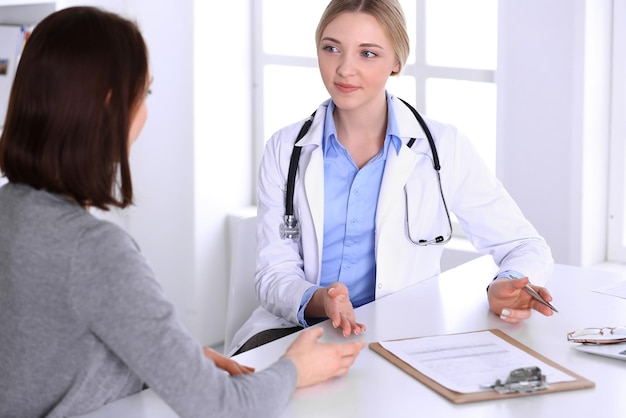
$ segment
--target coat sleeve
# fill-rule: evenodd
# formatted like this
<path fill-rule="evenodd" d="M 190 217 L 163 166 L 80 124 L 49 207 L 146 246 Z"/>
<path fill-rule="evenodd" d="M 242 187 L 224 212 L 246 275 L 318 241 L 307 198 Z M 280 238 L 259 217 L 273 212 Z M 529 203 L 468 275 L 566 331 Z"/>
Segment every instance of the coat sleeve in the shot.
<path fill-rule="evenodd" d="M 442 178 L 445 166 L 450 180 L 451 211 L 457 216 L 462 228 L 475 248 L 481 253 L 492 255 L 500 270 L 516 270 L 529 277 L 533 283 L 543 285 L 549 278 L 553 265 L 551 251 L 545 240 L 525 217 L 516 203 L 493 173 L 486 166 L 469 140 L 450 127 L 454 131 L 454 135 L 444 135 L 443 138 L 454 138 L 454 145 L 446 143 L 440 147 L 452 147 L 454 153 L 446 155 L 446 161 L 442 161 Z"/>
<path fill-rule="evenodd" d="M 301 123 L 297 123 L 281 130 L 268 141 L 260 166 L 258 181 L 258 226 L 257 237 L 258 241 L 256 281 L 256 290 L 260 304 L 271 313 L 298 326 L 297 315 L 304 292 L 315 284 L 306 280 L 302 252 L 302 240 L 295 242 L 291 239 L 281 239 L 278 228 L 284 222 L 285 206 L 285 189 L 290 158 L 295 140 Z M 301 174 L 299 169 L 297 182 Z"/>

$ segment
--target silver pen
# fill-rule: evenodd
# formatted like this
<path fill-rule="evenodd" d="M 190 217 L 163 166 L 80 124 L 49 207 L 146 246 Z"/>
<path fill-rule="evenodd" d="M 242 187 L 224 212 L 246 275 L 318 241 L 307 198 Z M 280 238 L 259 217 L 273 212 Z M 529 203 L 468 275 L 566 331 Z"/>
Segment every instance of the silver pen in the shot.
<path fill-rule="evenodd" d="M 553 312 L 557 312 L 558 314 L 558 310 L 550 303 L 543 299 L 543 297 L 537 292 L 528 284 L 526 284 L 526 286 L 522 289 L 524 290 L 528 293 L 535 299 L 541 303 L 549 307 Z M 521 279 L 512 275 L 509 275 L 509 278 L 514 279 Z"/>

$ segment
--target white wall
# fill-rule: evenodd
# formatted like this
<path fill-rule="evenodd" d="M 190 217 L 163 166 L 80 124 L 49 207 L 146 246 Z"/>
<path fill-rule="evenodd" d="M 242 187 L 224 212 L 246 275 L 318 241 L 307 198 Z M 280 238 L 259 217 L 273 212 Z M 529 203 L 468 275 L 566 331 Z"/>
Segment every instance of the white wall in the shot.
<path fill-rule="evenodd" d="M 250 2 L 241 0 L 228 2 L 211 2 L 204 0 L 195 0 L 195 72 L 194 77 L 195 153 L 194 157 L 195 179 L 195 232 L 194 243 L 196 256 L 195 267 L 199 331 L 203 342 L 212 343 L 223 340 L 229 267 L 227 231 L 227 215 L 254 203 L 252 180 L 256 169 L 252 164 L 253 154 L 251 135 L 252 124 L 251 99 Z"/>
<path fill-rule="evenodd" d="M 154 79 L 153 94 L 149 101 L 149 120 L 132 154 L 138 201 L 128 219 L 130 230 L 151 262 L 163 287 L 179 308 L 188 327 L 205 344 L 215 344 L 223 339 L 228 268 L 226 216 L 235 209 L 251 203 L 251 157 L 249 153 L 250 121 L 249 95 L 250 85 L 248 53 L 249 32 L 248 2 L 220 2 L 192 1 L 163 2 L 159 8 L 151 0 L 127 0 L 127 12 L 136 16 L 149 45 Z"/>
<path fill-rule="evenodd" d="M 520 1 L 500 0 L 499 5 L 500 19 L 497 80 L 498 84 L 498 175 L 526 214 L 551 245 L 556 262 L 577 265 L 587 265 L 603 260 L 605 256 L 607 199 L 610 58 L 611 0 L 528 0 Z"/>

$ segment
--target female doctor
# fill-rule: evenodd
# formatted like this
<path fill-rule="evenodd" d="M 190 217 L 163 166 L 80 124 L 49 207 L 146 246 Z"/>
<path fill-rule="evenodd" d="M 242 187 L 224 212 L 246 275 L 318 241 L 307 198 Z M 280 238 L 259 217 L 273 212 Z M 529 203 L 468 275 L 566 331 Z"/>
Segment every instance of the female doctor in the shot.
<path fill-rule="evenodd" d="M 256 286 L 260 306 L 233 338 L 228 354 L 252 348 L 327 318 L 347 336 L 364 332 L 367 326 L 357 322 L 353 308 L 439 274 L 443 245 L 451 236 L 449 212 L 453 212 L 478 252 L 491 254 L 500 270 L 486 292 L 491 310 L 505 321 L 515 323 L 530 317 L 532 308 L 547 316 L 553 312 L 521 290 L 532 278 L 532 286 L 547 302 L 552 299 L 548 291 L 541 286 L 548 278 L 553 262 L 550 249 L 494 175 L 490 173 L 468 140 L 455 127 L 427 119 L 423 128 L 411 107 L 384 90 L 388 77 L 400 73 L 410 51 L 403 13 L 397 0 L 331 0 L 320 20 L 316 34 L 319 70 L 331 99 L 322 104 L 310 119 L 280 129 L 267 143 L 260 169 L 258 196 L 258 246 Z M 290 162 L 297 147 L 301 154 L 291 162 L 294 180 L 289 180 Z M 494 277 L 487 277 L 477 285 L 487 285 Z"/>

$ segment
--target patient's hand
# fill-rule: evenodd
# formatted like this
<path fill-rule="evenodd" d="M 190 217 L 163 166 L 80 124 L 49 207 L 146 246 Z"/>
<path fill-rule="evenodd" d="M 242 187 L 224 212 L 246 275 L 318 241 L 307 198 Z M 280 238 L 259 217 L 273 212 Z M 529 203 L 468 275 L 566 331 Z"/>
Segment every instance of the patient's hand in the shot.
<path fill-rule="evenodd" d="M 218 353 L 214 350 L 208 347 L 204 347 L 203 350 L 205 356 L 210 359 L 215 363 L 217 367 L 228 372 L 231 376 L 245 374 L 253 373 L 255 369 L 254 368 L 242 365 L 233 360 Z"/>

